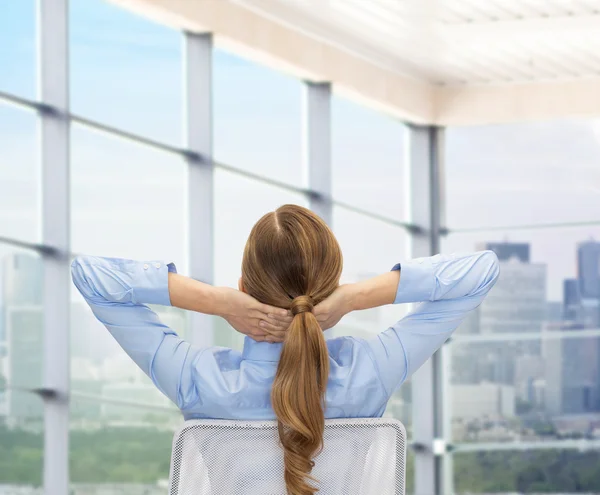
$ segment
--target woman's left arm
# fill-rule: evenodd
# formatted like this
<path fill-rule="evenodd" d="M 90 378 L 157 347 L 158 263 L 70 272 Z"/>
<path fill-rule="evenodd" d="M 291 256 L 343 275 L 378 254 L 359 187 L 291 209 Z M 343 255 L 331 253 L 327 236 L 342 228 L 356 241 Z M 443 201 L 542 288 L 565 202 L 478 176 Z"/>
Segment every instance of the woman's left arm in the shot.
<path fill-rule="evenodd" d="M 123 349 L 152 380 L 159 389 L 181 408 L 197 399 L 192 377 L 192 366 L 196 358 L 204 349 L 194 347 L 179 337 L 173 330 L 163 323 L 147 304 L 171 305 L 225 317 L 238 331 L 259 339 L 276 341 L 288 316 L 279 316 L 282 322 L 267 315 L 275 313 L 283 314 L 288 312 L 260 304 L 250 296 L 231 289 L 216 288 L 177 274 L 174 265 L 158 261 L 141 262 L 123 259 L 80 256 L 73 261 L 71 269 L 73 281 L 100 322 L 104 324 Z M 261 321 L 267 322 L 270 326 L 262 327 Z"/>

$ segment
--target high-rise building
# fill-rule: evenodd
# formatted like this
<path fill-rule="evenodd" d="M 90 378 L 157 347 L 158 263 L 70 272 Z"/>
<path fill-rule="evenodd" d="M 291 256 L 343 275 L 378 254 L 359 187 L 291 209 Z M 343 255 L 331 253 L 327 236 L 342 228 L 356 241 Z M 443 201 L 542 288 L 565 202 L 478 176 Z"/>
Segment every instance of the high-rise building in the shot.
<path fill-rule="evenodd" d="M 498 257 L 499 261 L 508 261 L 512 259 L 515 259 L 523 263 L 529 263 L 530 259 L 530 248 L 529 244 L 525 243 L 499 242 L 489 242 L 484 245 L 484 249 L 493 251 Z"/>
<path fill-rule="evenodd" d="M 580 283 L 581 293 L 582 298 L 587 298 L 600 299 L 600 242 L 591 240 L 578 244 L 577 255 L 578 278 Z"/>
<path fill-rule="evenodd" d="M 570 321 L 578 321 L 581 316 L 581 298 L 580 283 L 578 279 L 567 279 L 563 281 L 563 319 Z"/>
<path fill-rule="evenodd" d="M 494 288 L 482 304 L 467 320 L 462 333 L 496 334 L 520 333 L 540 333 L 547 312 L 546 295 L 546 264 L 523 262 L 529 258 L 529 247 L 525 244 L 499 243 L 486 243 L 483 247 L 496 249 L 501 253 L 500 270 L 501 274 Z M 540 356 L 540 345 L 538 341 L 510 342 L 501 343 L 479 343 L 464 347 L 464 352 L 468 352 L 468 358 L 454 359 L 453 377 L 456 383 L 475 383 L 487 381 L 516 387 L 520 398 L 525 394 L 527 384 L 516 383 L 515 366 L 520 356 Z"/>
<path fill-rule="evenodd" d="M 600 404 L 600 390 L 599 347 L 597 343 L 597 337 L 587 337 L 581 338 L 574 335 L 572 337 L 552 338 L 542 339 L 542 354 L 545 364 L 544 370 L 546 387 L 545 394 L 546 412 L 553 415 L 568 414 L 582 414 L 599 410 Z M 585 329 L 583 324 L 572 322 L 545 324 L 545 332 L 567 331 L 576 332 Z"/>
<path fill-rule="evenodd" d="M 479 309 L 479 323 L 480 333 L 511 333 L 540 332 L 545 317 L 546 307 L 546 265 L 537 263 L 524 263 L 513 258 L 508 261 L 500 261 L 500 268 L 501 274 L 495 286 Z"/>

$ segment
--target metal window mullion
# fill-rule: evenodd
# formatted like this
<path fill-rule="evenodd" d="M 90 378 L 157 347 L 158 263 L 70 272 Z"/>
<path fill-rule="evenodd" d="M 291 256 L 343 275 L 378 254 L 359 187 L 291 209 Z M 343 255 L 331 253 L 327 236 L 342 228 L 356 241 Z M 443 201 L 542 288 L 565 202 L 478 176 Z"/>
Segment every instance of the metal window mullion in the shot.
<path fill-rule="evenodd" d="M 424 234 L 411 234 L 409 244 L 409 257 L 431 256 L 431 241 L 430 237 L 431 221 L 430 160 L 429 127 L 408 126 L 408 145 L 406 149 L 406 172 L 408 176 L 406 181 L 408 206 L 408 222 L 420 226 Z M 423 447 L 415 450 L 414 476 L 415 494 L 436 494 L 435 471 L 435 460 L 431 448 L 434 439 L 433 390 L 433 372 L 432 361 L 428 359 L 411 378 L 412 390 L 412 419 L 413 443 Z"/>
<path fill-rule="evenodd" d="M 317 83 L 305 82 L 304 119 L 304 150 L 305 168 L 308 172 L 308 180 L 309 188 L 313 193 L 310 198 L 310 208 L 328 223 L 332 227 L 333 216 L 331 196 L 332 182 L 331 137 L 331 83 Z"/>
<path fill-rule="evenodd" d="M 185 83 L 185 135 L 187 149 L 191 152 L 188 158 L 187 229 L 189 267 L 190 277 L 209 283 L 214 283 L 214 173 L 213 150 L 212 85 L 212 63 L 213 43 L 212 34 L 196 34 L 187 32 L 184 39 L 185 51 L 184 79 Z M 209 346 L 214 343 L 214 321 L 212 316 L 198 313 L 190 313 L 190 340 L 196 345 Z"/>
<path fill-rule="evenodd" d="M 444 198 L 444 170 L 443 161 L 444 139 L 444 128 L 432 126 L 429 129 L 430 206 L 431 226 L 430 238 L 431 248 L 431 254 L 438 254 L 441 249 L 441 239 L 442 221 L 445 217 Z M 432 356 L 434 408 L 434 434 L 436 439 L 441 440 L 444 446 L 448 446 L 451 442 L 451 403 L 450 398 L 451 350 L 447 344 Z M 449 495 L 453 493 L 453 468 L 452 455 L 446 450 L 435 458 L 436 472 L 437 494 L 442 495 Z"/>
<path fill-rule="evenodd" d="M 407 171 L 408 222 L 421 228 L 421 232 L 411 233 L 409 249 L 411 257 L 431 256 L 439 251 L 440 221 L 441 217 L 439 180 L 441 176 L 439 168 L 440 136 L 439 129 L 432 127 L 411 126 L 408 128 Z M 443 392 L 441 351 L 440 350 L 412 376 L 413 443 L 422 448 L 417 448 L 415 454 L 415 494 L 448 495 L 446 469 L 450 464 L 445 462 L 446 454 L 436 455 L 433 449 L 435 440 L 444 439 L 444 422 L 440 412 L 443 401 Z"/>
<path fill-rule="evenodd" d="M 39 96 L 42 104 L 54 111 L 40 111 L 42 220 L 42 244 L 52 249 L 44 253 L 44 280 L 43 319 L 44 339 L 43 352 L 44 444 L 44 492 L 48 495 L 67 495 L 69 491 L 69 390 L 70 386 L 69 321 L 70 288 L 69 269 L 69 192 L 68 47 L 68 0 L 38 0 L 38 36 Z"/>

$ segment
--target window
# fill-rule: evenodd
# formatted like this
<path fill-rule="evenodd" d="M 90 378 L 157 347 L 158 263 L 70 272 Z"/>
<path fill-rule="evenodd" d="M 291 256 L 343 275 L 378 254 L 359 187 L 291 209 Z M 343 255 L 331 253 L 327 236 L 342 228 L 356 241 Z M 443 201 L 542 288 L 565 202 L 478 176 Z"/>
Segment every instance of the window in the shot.
<path fill-rule="evenodd" d="M 248 61 L 239 58 L 221 50 L 214 50 L 214 153 L 216 161 L 296 186 L 304 185 L 302 170 L 302 83 L 295 79 Z"/>
<path fill-rule="evenodd" d="M 181 34 L 101 0 L 79 0 L 70 2 L 70 80 L 71 110 L 75 114 L 160 141 L 178 145 L 182 143 L 183 116 L 182 41 Z"/>
<path fill-rule="evenodd" d="M 332 97 L 332 187 L 333 197 L 338 201 L 388 217 L 394 220 L 403 220 L 406 214 L 404 206 L 406 202 L 404 159 L 406 144 L 406 127 L 398 121 L 339 97 Z"/>
<path fill-rule="evenodd" d="M 178 156 L 162 152 L 119 138 L 103 134 L 78 125 L 73 125 L 71 133 L 71 201 L 72 215 L 71 222 L 72 250 L 77 253 L 138 259 L 161 259 L 175 262 L 179 271 L 185 273 L 187 267 L 186 232 L 187 204 L 187 171 L 185 161 Z"/>
<path fill-rule="evenodd" d="M 500 260 L 500 279 L 483 304 L 464 321 L 449 345 L 449 397 L 451 432 L 456 448 L 454 456 L 454 476 L 456 493 L 527 492 L 597 492 L 600 480 L 591 466 L 598 462 L 597 454 L 584 448 L 595 444 L 600 398 L 600 228 L 598 222 L 597 161 L 600 154 L 596 124 L 591 121 L 564 121 L 449 129 L 446 136 L 447 226 L 451 234 L 442 239 L 442 252 L 494 249 Z M 575 442 L 585 450 L 566 450 Z"/>
<path fill-rule="evenodd" d="M 0 103 L 0 148 L 2 152 L 0 159 L 0 237 L 9 237 L 25 241 L 38 242 L 41 237 L 40 181 L 39 150 L 39 144 L 37 125 L 37 116 L 32 112 L 15 107 Z"/>
<path fill-rule="evenodd" d="M 563 121 L 456 128 L 446 130 L 446 156 L 447 221 L 450 228 L 467 228 L 526 225 L 544 223 L 597 221 L 600 208 L 600 170 L 597 165 L 600 158 L 600 127 L 596 121 Z"/>
<path fill-rule="evenodd" d="M 29 99 L 36 99 L 36 21 L 36 0 L 5 0 L 2 4 L 2 14 L 0 18 L 0 68 L 0 91 L 14 94 Z"/>

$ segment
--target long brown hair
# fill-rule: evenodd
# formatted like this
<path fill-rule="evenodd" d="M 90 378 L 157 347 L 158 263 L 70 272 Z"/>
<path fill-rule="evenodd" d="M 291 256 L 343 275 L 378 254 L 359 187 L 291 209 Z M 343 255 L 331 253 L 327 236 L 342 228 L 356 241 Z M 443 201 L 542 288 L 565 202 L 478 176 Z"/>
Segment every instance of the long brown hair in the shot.
<path fill-rule="evenodd" d="M 272 405 L 278 420 L 279 437 L 284 450 L 285 481 L 289 495 L 313 495 L 318 489 L 308 481 L 317 481 L 309 475 L 315 463 L 312 459 L 322 448 L 324 428 L 324 399 L 329 371 L 328 351 L 322 331 L 312 311 L 314 306 L 326 298 L 338 287 L 342 268 L 342 255 L 336 238 L 323 220 L 308 209 L 295 205 L 285 205 L 262 217 L 252 229 L 245 248 L 242 266 L 242 282 L 245 291 L 263 303 L 290 309 L 294 316 L 285 338 L 271 394 Z"/>

